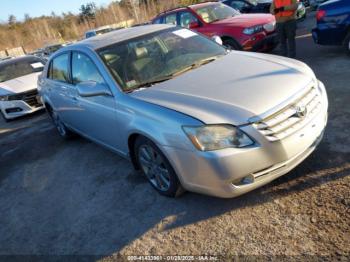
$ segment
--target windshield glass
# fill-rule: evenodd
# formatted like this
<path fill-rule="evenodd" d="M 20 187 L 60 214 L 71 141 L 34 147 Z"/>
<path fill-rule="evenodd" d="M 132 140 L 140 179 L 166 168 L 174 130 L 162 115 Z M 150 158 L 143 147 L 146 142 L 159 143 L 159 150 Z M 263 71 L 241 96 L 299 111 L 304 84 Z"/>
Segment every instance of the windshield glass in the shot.
<path fill-rule="evenodd" d="M 131 91 L 152 82 L 161 82 L 191 69 L 202 64 L 210 62 L 227 53 L 226 49 L 211 40 L 197 34 L 187 29 L 171 28 L 163 31 L 147 35 L 110 46 L 99 50 L 98 52 L 111 73 L 124 91 Z"/>
<path fill-rule="evenodd" d="M 44 67 L 43 61 L 42 60 L 33 58 L 34 59 L 26 60 L 21 60 L 19 61 L 14 59 L 13 61 L 6 61 L 5 63 L 1 64 L 0 65 L 0 82 L 3 82 L 23 76 L 31 74 L 37 72 L 42 72 Z"/>
<path fill-rule="evenodd" d="M 226 5 L 219 3 L 215 3 L 217 4 L 212 4 L 196 9 L 196 11 L 202 18 L 205 22 L 210 23 L 221 20 L 241 14 L 238 11 Z"/>

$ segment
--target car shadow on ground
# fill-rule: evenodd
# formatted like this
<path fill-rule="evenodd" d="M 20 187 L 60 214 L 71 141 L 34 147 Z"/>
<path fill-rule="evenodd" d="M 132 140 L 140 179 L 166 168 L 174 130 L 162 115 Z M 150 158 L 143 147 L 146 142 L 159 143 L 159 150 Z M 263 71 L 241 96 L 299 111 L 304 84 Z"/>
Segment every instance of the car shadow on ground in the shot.
<path fill-rule="evenodd" d="M 263 204 L 296 192 L 309 189 L 349 175 L 350 165 L 346 159 L 350 159 L 350 154 L 333 153 L 331 160 L 325 152 L 329 152 L 327 141 L 322 142 L 319 148 L 302 164 L 292 172 L 259 189 L 235 199 L 221 199 L 187 192 L 181 198 L 171 199 L 158 195 L 141 175 L 135 172 L 129 162 L 98 146 L 81 138 L 68 142 L 62 141 L 53 129 L 48 128 L 49 121 L 45 119 L 38 124 L 44 129 L 36 133 L 46 139 L 33 140 L 32 135 L 23 130 L 14 131 L 13 137 L 16 132 L 24 132 L 24 135 L 14 137 L 14 141 L 20 142 L 19 151 L 10 153 L 0 160 L 1 171 L 0 196 L 2 200 L 0 223 L 0 254 L 58 254 L 96 255 L 100 258 L 117 253 L 132 242 L 140 238 L 150 230 L 165 234 L 172 229 L 204 221 L 240 209 Z M 22 163 L 20 167 L 6 164 L 14 156 Z M 25 149 L 32 146 L 30 155 Z"/>

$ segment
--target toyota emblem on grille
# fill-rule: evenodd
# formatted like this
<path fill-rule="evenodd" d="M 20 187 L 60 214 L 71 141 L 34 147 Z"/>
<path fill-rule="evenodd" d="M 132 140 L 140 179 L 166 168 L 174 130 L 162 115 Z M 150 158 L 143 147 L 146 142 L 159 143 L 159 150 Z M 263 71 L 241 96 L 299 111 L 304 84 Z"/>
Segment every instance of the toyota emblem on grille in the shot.
<path fill-rule="evenodd" d="M 296 106 L 295 109 L 296 112 L 295 115 L 296 116 L 300 118 L 304 118 L 307 114 L 307 110 L 306 106 Z"/>

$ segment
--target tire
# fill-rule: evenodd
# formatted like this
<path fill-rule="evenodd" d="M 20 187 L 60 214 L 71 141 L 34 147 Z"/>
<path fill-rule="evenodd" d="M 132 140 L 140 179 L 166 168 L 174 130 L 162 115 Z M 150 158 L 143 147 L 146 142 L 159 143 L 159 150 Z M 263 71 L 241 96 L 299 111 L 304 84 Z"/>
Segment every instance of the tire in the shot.
<path fill-rule="evenodd" d="M 76 135 L 75 133 L 68 129 L 65 125 L 61 120 L 59 116 L 56 111 L 52 110 L 48 110 L 52 120 L 59 134 L 62 138 L 67 139 L 67 140 L 75 137 Z"/>
<path fill-rule="evenodd" d="M 1 110 L 0 112 L 2 117 L 6 123 L 10 122 L 10 119 L 7 119 L 3 113 L 2 112 Z"/>
<path fill-rule="evenodd" d="M 140 169 L 143 174 L 147 179 L 154 189 L 156 189 L 161 195 L 169 197 L 177 197 L 181 195 L 184 191 L 184 190 L 174 170 L 169 162 L 165 156 L 160 150 L 153 142 L 148 139 L 144 137 L 140 137 L 136 140 L 134 148 L 136 164 Z"/>
<path fill-rule="evenodd" d="M 242 50 L 241 46 L 233 39 L 229 38 L 224 40 L 223 41 L 223 45 L 233 50 Z"/>
<path fill-rule="evenodd" d="M 344 45 L 346 52 L 347 50 L 348 55 L 350 55 L 350 32 L 349 32 L 344 41 Z"/>

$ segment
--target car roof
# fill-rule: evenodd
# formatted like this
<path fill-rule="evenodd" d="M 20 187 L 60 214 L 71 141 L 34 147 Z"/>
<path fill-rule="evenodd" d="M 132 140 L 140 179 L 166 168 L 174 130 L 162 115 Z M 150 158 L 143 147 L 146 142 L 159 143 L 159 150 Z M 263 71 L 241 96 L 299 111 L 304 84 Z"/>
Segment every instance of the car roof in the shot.
<path fill-rule="evenodd" d="M 63 51 L 75 47 L 86 47 L 95 50 L 114 44 L 139 37 L 145 35 L 153 33 L 174 27 L 173 25 L 159 24 L 153 25 L 147 25 L 141 26 L 122 29 L 115 31 L 110 32 L 105 34 L 86 39 L 71 45 L 61 50 Z"/>
<path fill-rule="evenodd" d="M 9 59 L 1 61 L 0 62 L 0 66 L 5 66 L 10 65 L 17 62 L 27 62 L 33 60 L 41 61 L 41 59 L 39 57 L 31 55 L 25 55 L 27 56 L 23 56 Z"/>
<path fill-rule="evenodd" d="M 205 2 L 201 3 L 188 6 L 190 7 L 190 8 L 195 10 L 199 8 L 209 6 L 214 4 L 218 4 L 220 2 Z"/>
<path fill-rule="evenodd" d="M 214 4 L 215 4 L 219 3 L 214 1 L 211 1 L 207 2 L 195 4 L 190 5 L 186 6 L 180 6 L 172 9 L 166 10 L 161 13 L 158 14 L 153 20 L 157 19 L 157 18 L 165 15 L 170 13 L 182 11 L 190 9 L 196 10 L 196 9 L 207 6 Z M 225 0 L 220 0 L 223 1 Z"/>

